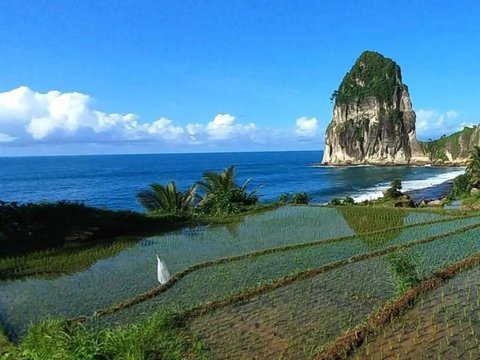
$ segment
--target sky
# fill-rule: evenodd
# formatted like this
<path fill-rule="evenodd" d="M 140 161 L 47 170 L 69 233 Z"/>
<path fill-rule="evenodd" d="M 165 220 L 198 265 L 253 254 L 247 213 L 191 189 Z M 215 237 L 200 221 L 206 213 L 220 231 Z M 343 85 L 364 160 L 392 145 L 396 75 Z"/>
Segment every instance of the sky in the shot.
<path fill-rule="evenodd" d="M 404 81 L 409 87 L 412 103 L 417 115 L 417 134 L 420 139 L 434 138 L 480 122 L 480 26 L 480 1 L 409 0 L 398 2 L 385 1 L 203 0 L 145 1 L 0 0 L 0 156 L 241 151 L 316 150 L 323 148 L 325 130 L 333 115 L 330 96 L 363 50 L 373 50 L 393 59 L 401 66 Z"/>

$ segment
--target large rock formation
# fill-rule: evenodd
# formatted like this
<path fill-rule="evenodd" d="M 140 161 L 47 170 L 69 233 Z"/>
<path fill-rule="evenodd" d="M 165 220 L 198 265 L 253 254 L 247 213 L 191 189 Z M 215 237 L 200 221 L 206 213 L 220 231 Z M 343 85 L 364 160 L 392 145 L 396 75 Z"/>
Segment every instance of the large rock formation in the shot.
<path fill-rule="evenodd" d="M 402 83 L 401 71 L 399 66 L 392 60 L 384 57 L 376 52 L 366 51 L 359 57 L 350 71 L 345 76 L 338 90 L 333 93 L 332 98 L 334 102 L 333 117 L 326 133 L 324 156 L 322 163 L 334 165 L 365 164 L 395 164 L 428 163 L 429 159 L 424 152 L 422 146 L 416 137 L 415 125 L 416 117 L 412 107 L 407 86 Z"/>

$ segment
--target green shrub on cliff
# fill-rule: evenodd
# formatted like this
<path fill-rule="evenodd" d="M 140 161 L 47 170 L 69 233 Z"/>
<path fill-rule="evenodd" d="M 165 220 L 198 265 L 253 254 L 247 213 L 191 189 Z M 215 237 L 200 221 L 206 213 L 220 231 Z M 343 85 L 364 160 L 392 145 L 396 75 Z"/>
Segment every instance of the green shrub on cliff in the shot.
<path fill-rule="evenodd" d="M 391 59 L 387 58 L 376 52 L 370 51 L 364 51 L 357 60 L 350 71 L 346 74 L 338 90 L 334 91 L 331 97 L 332 102 L 334 99 L 336 105 L 362 100 L 368 97 L 374 97 L 381 101 L 384 101 L 392 98 L 396 88 L 401 80 L 401 74 L 400 67 Z"/>

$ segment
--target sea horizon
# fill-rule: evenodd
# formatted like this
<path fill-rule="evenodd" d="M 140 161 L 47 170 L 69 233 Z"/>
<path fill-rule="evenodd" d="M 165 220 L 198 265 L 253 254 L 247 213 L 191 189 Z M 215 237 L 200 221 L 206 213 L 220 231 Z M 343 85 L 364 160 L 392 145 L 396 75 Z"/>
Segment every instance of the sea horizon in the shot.
<path fill-rule="evenodd" d="M 133 153 L 113 153 L 79 154 L 66 154 L 32 155 L 16 155 L 2 156 L 0 153 L 0 158 L 31 158 L 54 157 L 72 157 L 105 156 L 124 156 L 147 155 L 185 155 L 189 154 L 193 155 L 198 154 L 220 154 L 253 153 L 267 153 L 290 152 L 322 152 L 322 157 L 324 149 L 316 150 L 302 150 L 298 149 L 296 150 L 257 150 L 235 151 L 210 151 L 188 152 L 160 152 L 156 153 L 152 152 L 148 152 L 142 153 L 143 152 Z"/>

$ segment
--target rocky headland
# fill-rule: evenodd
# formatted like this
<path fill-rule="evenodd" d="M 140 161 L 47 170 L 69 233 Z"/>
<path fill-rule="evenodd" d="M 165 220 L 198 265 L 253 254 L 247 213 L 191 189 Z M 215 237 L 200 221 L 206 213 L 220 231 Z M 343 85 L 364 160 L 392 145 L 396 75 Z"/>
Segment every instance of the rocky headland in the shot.
<path fill-rule="evenodd" d="M 415 126 L 416 118 L 407 86 L 402 82 L 401 69 L 393 60 L 373 51 L 365 51 L 356 61 L 352 68 L 345 76 L 338 89 L 333 92 L 331 100 L 334 104 L 332 120 L 326 131 L 323 165 L 357 165 L 361 164 L 380 165 L 421 165 L 452 166 L 465 164 L 470 151 L 476 145 L 480 145 L 480 130 L 476 128 L 466 128 L 461 132 L 436 140 L 423 143 L 417 139 Z"/>

